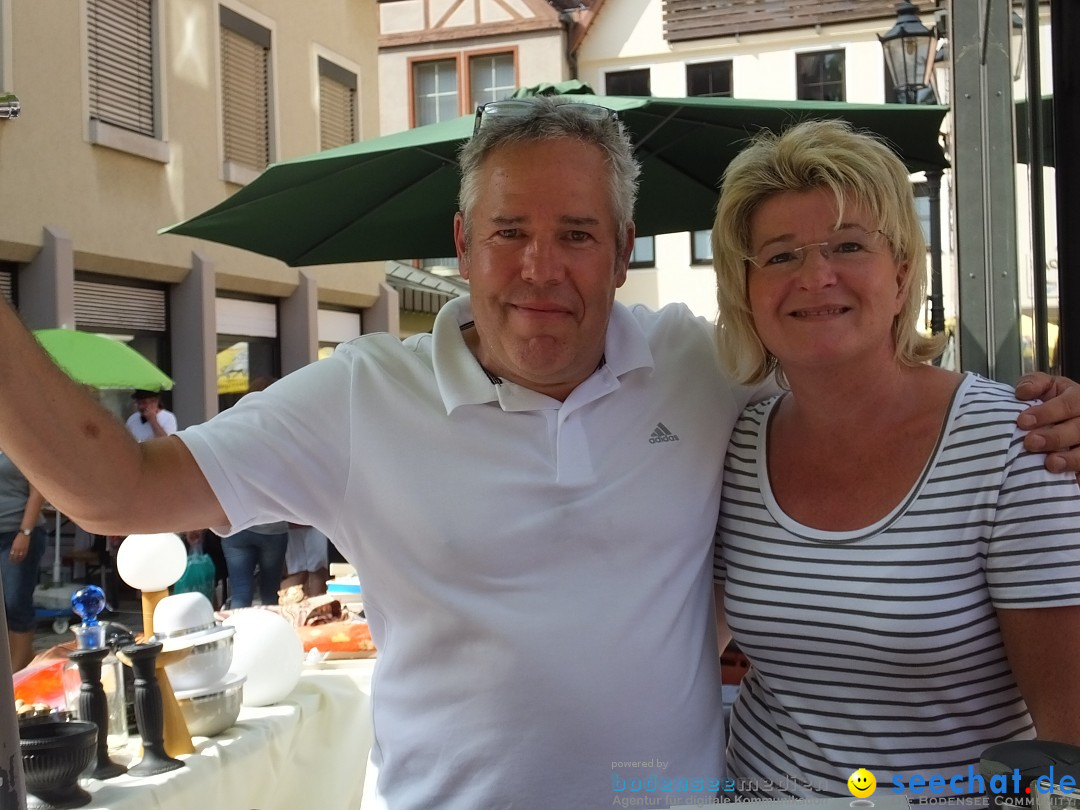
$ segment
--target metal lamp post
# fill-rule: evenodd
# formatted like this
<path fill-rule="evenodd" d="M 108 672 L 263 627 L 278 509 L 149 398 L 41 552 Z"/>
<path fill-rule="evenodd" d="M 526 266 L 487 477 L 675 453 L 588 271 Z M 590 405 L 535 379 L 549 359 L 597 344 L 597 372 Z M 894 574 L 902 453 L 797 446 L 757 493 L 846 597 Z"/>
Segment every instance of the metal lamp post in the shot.
<path fill-rule="evenodd" d="M 878 37 L 884 52 L 886 64 L 894 84 L 897 103 L 920 103 L 919 92 L 931 86 L 937 50 L 938 36 L 934 28 L 927 28 L 919 18 L 917 6 L 909 2 L 900 2 L 897 6 L 897 21 L 887 33 Z M 931 285 L 931 332 L 936 334 L 945 332 L 943 294 L 940 201 L 940 188 L 942 172 L 938 170 L 927 170 L 926 175 L 930 220 Z"/>

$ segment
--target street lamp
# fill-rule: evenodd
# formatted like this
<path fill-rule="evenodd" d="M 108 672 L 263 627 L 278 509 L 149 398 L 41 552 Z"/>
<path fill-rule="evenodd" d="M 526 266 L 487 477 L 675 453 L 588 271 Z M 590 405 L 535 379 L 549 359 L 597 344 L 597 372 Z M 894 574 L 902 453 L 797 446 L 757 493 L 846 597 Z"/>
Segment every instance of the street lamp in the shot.
<path fill-rule="evenodd" d="M 897 21 L 885 35 L 877 35 L 885 55 L 885 59 L 896 89 L 897 101 L 901 103 L 918 103 L 918 91 L 931 85 L 938 37 L 935 29 L 926 27 L 919 18 L 917 7 L 910 2 L 900 2 L 897 7 Z"/>
<path fill-rule="evenodd" d="M 937 50 L 938 37 L 935 29 L 926 27 L 919 18 L 917 7 L 910 2 L 900 2 L 897 6 L 897 21 L 885 35 L 878 35 L 895 89 L 897 103 L 920 103 L 920 92 L 931 86 Z M 927 195 L 929 204 L 931 276 L 931 332 L 938 335 L 945 331 L 941 237 L 940 196 L 941 170 L 926 170 Z M 931 96 L 931 101 L 938 101 Z"/>

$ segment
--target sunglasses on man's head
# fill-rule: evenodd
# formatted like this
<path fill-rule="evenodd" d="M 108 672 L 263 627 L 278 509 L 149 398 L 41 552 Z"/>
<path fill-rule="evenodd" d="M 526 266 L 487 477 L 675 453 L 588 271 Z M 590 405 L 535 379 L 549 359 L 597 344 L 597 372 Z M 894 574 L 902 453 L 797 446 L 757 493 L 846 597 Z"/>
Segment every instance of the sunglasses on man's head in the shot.
<path fill-rule="evenodd" d="M 493 120 L 515 118 L 521 118 L 529 116 L 535 108 L 535 102 L 530 99 L 505 99 L 484 104 L 477 107 L 474 124 L 474 136 L 487 123 Z M 574 113 L 588 119 L 595 120 L 617 119 L 616 111 L 603 106 L 587 103 L 572 102 L 562 106 L 572 109 Z"/>

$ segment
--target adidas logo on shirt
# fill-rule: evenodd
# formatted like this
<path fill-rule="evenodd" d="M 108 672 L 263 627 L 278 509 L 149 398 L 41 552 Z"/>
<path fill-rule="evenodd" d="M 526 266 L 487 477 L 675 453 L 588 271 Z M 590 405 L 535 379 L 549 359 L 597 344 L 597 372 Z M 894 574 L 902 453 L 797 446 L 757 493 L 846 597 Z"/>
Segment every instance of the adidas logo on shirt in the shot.
<path fill-rule="evenodd" d="M 657 426 L 649 439 L 649 443 L 653 444 L 665 442 L 679 441 L 679 436 L 671 432 L 662 422 L 658 422 Z"/>

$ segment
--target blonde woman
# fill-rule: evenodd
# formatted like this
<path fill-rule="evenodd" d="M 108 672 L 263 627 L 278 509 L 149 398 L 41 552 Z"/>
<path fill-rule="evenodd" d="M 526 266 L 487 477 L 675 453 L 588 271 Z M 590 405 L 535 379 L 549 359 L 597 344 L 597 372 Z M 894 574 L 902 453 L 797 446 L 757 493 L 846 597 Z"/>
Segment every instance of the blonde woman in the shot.
<path fill-rule="evenodd" d="M 1080 743 L 1080 684 L 1069 669 L 1051 663 L 1080 657 L 1080 491 L 1073 475 L 1046 472 L 1042 456 L 1025 453 L 1015 419 L 1023 407 L 1009 387 L 969 374 L 958 374 L 928 364 L 940 347 L 915 329 L 925 297 L 925 246 L 906 169 L 885 145 L 838 122 L 809 122 L 756 140 L 729 166 L 712 235 L 720 311 L 718 348 L 728 369 L 743 383 L 757 383 L 774 371 L 788 390 L 781 396 L 747 408 L 736 426 L 727 456 L 717 552 L 718 589 L 730 630 L 751 664 L 731 714 L 727 766 L 746 794 L 775 795 L 764 783 L 793 776 L 844 796 L 849 775 L 862 766 L 888 781 L 892 775 L 968 773 L 986 747 L 1003 740 L 1040 737 Z"/>

